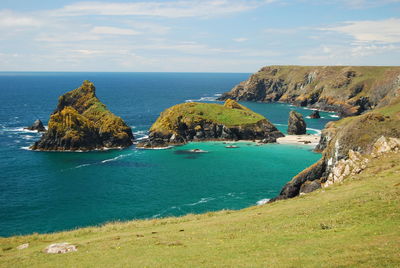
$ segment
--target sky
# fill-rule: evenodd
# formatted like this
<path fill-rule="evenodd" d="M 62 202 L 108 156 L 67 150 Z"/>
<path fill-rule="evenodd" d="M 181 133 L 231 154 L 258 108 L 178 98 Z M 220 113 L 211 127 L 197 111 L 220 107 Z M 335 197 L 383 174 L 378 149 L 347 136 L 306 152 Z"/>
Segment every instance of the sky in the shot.
<path fill-rule="evenodd" d="M 0 0 L 0 71 L 48 71 L 161 72 L 254 72 L 266 65 L 400 65 L 400 0 L 190 0 L 139 1 L 125 0 L 71 1 L 63 0 Z"/>

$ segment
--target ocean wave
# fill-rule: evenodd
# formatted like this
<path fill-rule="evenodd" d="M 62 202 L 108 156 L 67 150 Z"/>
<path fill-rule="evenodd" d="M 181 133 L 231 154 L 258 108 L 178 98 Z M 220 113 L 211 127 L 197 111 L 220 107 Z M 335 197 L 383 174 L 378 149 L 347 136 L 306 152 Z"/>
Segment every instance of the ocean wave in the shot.
<path fill-rule="evenodd" d="M 271 199 L 265 198 L 267 199 L 262 199 L 256 202 L 257 205 L 263 205 L 267 203 L 269 203 L 267 202 Z"/>
<path fill-rule="evenodd" d="M 120 155 L 110 159 L 102 160 L 101 163 L 105 163 L 118 160 L 119 159 L 126 157 L 132 154 L 122 154 L 124 155 Z"/>
<path fill-rule="evenodd" d="M 339 118 L 341 116 L 339 116 L 335 114 L 336 115 L 329 115 L 330 117 L 335 118 Z"/>
<path fill-rule="evenodd" d="M 75 167 L 75 169 L 77 169 L 83 167 L 89 166 L 93 164 L 82 164 Z"/>
<path fill-rule="evenodd" d="M 218 97 L 216 93 L 214 96 L 200 97 L 202 98 L 196 99 L 190 99 L 184 101 L 186 102 L 211 102 L 216 101 Z"/>
<path fill-rule="evenodd" d="M 148 139 L 149 137 L 150 136 L 146 135 L 145 136 L 137 138 L 135 139 L 138 141 Z"/>
<path fill-rule="evenodd" d="M 139 131 L 134 131 L 133 134 L 136 135 L 147 135 L 147 132 L 149 131 L 145 130 L 137 130 Z"/>
<path fill-rule="evenodd" d="M 321 130 L 312 128 L 306 128 L 307 130 L 311 130 L 317 132 L 318 136 L 319 135 L 321 134 Z"/>
<path fill-rule="evenodd" d="M 186 204 L 183 206 L 195 206 L 199 204 L 206 203 L 210 201 L 217 199 L 212 197 L 208 197 L 206 198 L 202 198 L 198 201 L 194 203 Z"/>
<path fill-rule="evenodd" d="M 22 146 L 24 147 L 20 147 L 20 149 L 31 151 L 33 150 L 29 148 L 31 147 L 29 146 Z"/>
<path fill-rule="evenodd" d="M 21 138 L 25 140 L 30 140 L 38 138 L 36 136 L 28 135 L 21 135 Z"/>
<path fill-rule="evenodd" d="M 29 130 L 22 127 L 13 127 L 11 128 L 3 128 L 2 131 L 7 132 L 24 133 L 39 133 L 35 130 Z"/>
<path fill-rule="evenodd" d="M 218 97 L 222 96 L 222 93 L 218 93 L 214 94 L 214 96 Z"/>
<path fill-rule="evenodd" d="M 173 148 L 173 146 L 168 146 L 164 147 L 150 147 L 152 148 L 140 147 L 136 149 L 145 150 L 164 150 Z"/>

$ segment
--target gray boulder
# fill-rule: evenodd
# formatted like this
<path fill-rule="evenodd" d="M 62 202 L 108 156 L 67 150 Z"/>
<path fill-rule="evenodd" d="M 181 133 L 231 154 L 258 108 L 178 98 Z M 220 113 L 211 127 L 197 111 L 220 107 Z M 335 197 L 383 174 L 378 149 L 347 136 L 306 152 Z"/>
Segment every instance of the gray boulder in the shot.
<path fill-rule="evenodd" d="M 30 127 L 25 128 L 25 129 L 35 131 L 35 130 L 39 132 L 45 132 L 46 130 L 41 120 L 37 119 Z"/>
<path fill-rule="evenodd" d="M 289 114 L 288 127 L 288 131 L 287 131 L 289 135 L 299 135 L 306 134 L 306 124 L 302 115 L 302 114 L 299 113 L 294 111 L 291 111 Z"/>

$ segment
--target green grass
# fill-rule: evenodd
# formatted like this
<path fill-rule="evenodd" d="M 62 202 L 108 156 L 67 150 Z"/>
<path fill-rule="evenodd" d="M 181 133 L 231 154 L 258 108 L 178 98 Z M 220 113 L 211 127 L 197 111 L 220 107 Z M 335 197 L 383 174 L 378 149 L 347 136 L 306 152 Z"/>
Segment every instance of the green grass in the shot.
<path fill-rule="evenodd" d="M 295 96 L 297 100 L 302 100 L 309 99 L 312 94 L 317 94 L 328 102 L 339 104 L 343 104 L 351 94 L 355 95 L 351 99 L 356 100 L 361 97 L 367 97 L 373 101 L 378 101 L 381 99 L 380 94 L 385 94 L 385 90 L 400 73 L 400 66 L 268 66 L 263 68 L 252 76 L 257 79 L 277 79 L 284 80 L 288 85 L 288 90 L 285 92 L 283 101 L 288 96 Z M 316 72 L 316 79 L 309 84 L 304 84 L 308 76 L 311 72 Z M 363 90 L 357 93 L 353 93 L 358 86 L 363 86 Z M 347 78 L 348 71 L 355 72 L 355 76 Z M 294 86 L 301 84 L 305 86 L 301 89 Z"/>
<path fill-rule="evenodd" d="M 135 221 L 123 223 L 111 223 L 101 227 L 90 227 L 67 232 L 6 238 L 0 239 L 0 267 L 398 267 L 400 263 L 400 168 L 398 154 L 391 154 L 379 159 L 373 159 L 367 169 L 360 174 L 349 179 L 342 185 L 337 185 L 296 198 L 237 211 L 225 211 L 165 219 Z M 56 255 L 48 255 L 41 252 L 45 247 L 54 242 L 69 242 L 78 245 L 78 252 Z M 26 242 L 30 242 L 30 248 L 18 251 L 15 247 Z"/>
<path fill-rule="evenodd" d="M 194 102 L 192 103 L 184 103 L 173 106 L 164 111 L 153 125 L 150 130 L 151 131 L 168 132 L 176 128 L 179 122 L 185 123 L 188 125 L 194 125 L 198 122 L 203 121 L 209 121 L 225 125 L 226 127 L 245 125 L 250 124 L 254 124 L 261 120 L 265 120 L 265 117 L 252 111 L 241 105 L 236 108 L 225 107 L 224 105 L 208 103 L 200 103 Z M 234 103 L 240 105 L 230 99 L 227 103 L 231 105 Z"/>

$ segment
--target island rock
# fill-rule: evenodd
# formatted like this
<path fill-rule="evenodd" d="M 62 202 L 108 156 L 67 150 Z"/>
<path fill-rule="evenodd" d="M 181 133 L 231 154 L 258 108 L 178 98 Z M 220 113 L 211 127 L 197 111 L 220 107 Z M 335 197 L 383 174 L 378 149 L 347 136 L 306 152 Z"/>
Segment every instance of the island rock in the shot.
<path fill-rule="evenodd" d="M 275 142 L 277 138 L 285 136 L 279 130 L 263 116 L 252 111 L 246 107 L 230 99 L 223 105 L 211 103 L 199 103 L 195 102 L 179 104 L 169 108 L 162 112 L 160 116 L 152 126 L 149 132 L 149 138 L 137 145 L 139 147 L 152 148 L 183 144 L 192 141 L 221 140 L 262 140 L 265 142 Z"/>
<path fill-rule="evenodd" d="M 51 151 L 84 151 L 111 148 L 123 148 L 132 145 L 133 135 L 130 127 L 119 117 L 110 112 L 102 102 L 96 97 L 94 84 L 88 81 L 84 81 L 82 86 L 63 95 L 59 98 L 58 105 L 56 109 L 51 116 L 48 125 L 48 129 L 39 140 L 30 148 L 34 150 Z"/>
<path fill-rule="evenodd" d="M 299 135 L 306 134 L 306 124 L 302 115 L 302 114 L 299 113 L 294 111 L 291 111 L 289 114 L 288 127 L 288 131 L 287 131 L 289 135 Z"/>
<path fill-rule="evenodd" d="M 41 120 L 37 119 L 30 127 L 24 128 L 25 129 L 33 131 L 43 132 L 46 131 L 46 130 Z"/>
<path fill-rule="evenodd" d="M 309 117 L 312 119 L 319 119 L 320 118 L 320 114 L 318 110 L 316 110 L 312 112 Z"/>

